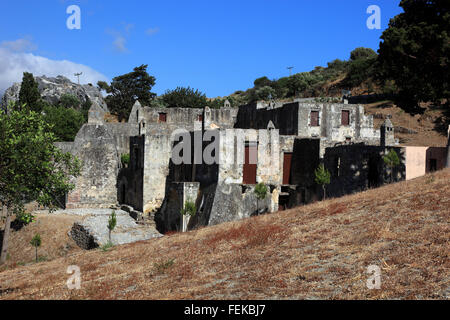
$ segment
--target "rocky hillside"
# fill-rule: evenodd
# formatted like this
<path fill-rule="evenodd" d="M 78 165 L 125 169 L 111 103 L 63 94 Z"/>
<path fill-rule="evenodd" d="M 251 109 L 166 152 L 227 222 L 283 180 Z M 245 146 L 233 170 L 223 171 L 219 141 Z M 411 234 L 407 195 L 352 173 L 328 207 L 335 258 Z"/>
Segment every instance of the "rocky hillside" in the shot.
<path fill-rule="evenodd" d="M 450 245 L 448 236 L 450 232 L 450 168 L 413 180 L 394 184 L 337 199 L 333 199 L 286 211 L 205 228 L 182 234 L 175 234 L 156 239 L 115 247 L 109 251 L 80 251 L 49 262 L 34 264 L 0 272 L 0 299 L 304 299 L 450 299 Z M 81 290 L 67 290 L 67 268 L 72 264 L 81 268 Z M 369 289 L 366 284 L 371 275 L 366 272 L 371 265 L 379 267 L 381 274 L 381 289 Z"/>
<path fill-rule="evenodd" d="M 107 106 L 99 89 L 92 84 L 80 85 L 72 82 L 67 78 L 63 76 L 58 76 L 55 78 L 51 77 L 42 76 L 34 78 L 38 83 L 38 87 L 42 98 L 50 104 L 55 104 L 59 103 L 60 99 L 63 94 L 71 94 L 75 96 L 83 103 L 88 99 L 90 99 L 92 103 L 97 103 L 103 110 L 108 111 Z M 1 106 L 6 106 L 11 101 L 18 101 L 21 83 L 14 83 L 11 87 L 6 90 L 1 101 Z"/>

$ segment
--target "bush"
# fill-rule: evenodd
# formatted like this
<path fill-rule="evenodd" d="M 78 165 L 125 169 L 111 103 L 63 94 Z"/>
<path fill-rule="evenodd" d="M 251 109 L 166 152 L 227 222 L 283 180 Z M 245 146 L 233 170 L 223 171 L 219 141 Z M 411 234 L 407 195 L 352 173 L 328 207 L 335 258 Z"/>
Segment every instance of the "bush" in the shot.
<path fill-rule="evenodd" d="M 79 99 L 74 95 L 70 94 L 63 94 L 60 98 L 60 105 L 65 108 L 71 108 L 75 109 L 79 108 L 81 104 Z"/>
<path fill-rule="evenodd" d="M 189 87 L 185 88 L 186 87 L 178 87 L 174 90 L 168 90 L 162 97 L 163 102 L 170 108 L 204 108 L 208 103 L 205 94 L 196 89 L 196 90 Z"/>
<path fill-rule="evenodd" d="M 130 162 L 130 155 L 128 154 L 122 154 L 121 157 L 121 162 L 124 167 L 128 166 Z"/>
<path fill-rule="evenodd" d="M 46 104 L 43 109 L 44 109 L 44 120 L 52 126 L 52 131 L 56 137 L 58 141 L 64 142 L 65 141 L 74 141 L 74 139 L 81 127 L 85 122 L 85 118 L 82 113 L 71 108 L 66 108 L 62 106 L 53 106 Z"/>
<path fill-rule="evenodd" d="M 195 215 L 197 210 L 195 203 L 192 201 L 189 200 L 185 202 L 184 207 L 181 211 L 182 216 L 183 215 L 187 215 L 191 216 L 191 217 Z"/>

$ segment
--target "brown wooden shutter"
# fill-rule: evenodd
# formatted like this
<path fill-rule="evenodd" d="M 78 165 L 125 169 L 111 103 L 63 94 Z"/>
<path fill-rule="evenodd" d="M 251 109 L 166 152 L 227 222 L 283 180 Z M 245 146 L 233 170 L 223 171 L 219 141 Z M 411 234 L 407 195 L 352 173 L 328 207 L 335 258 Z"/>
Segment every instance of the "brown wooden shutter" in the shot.
<path fill-rule="evenodd" d="M 257 145 L 246 145 L 245 148 L 245 160 L 243 170 L 243 184 L 247 184 L 252 185 L 256 184 L 257 166 L 256 161 L 257 163 Z"/>
<path fill-rule="evenodd" d="M 159 113 L 159 121 L 162 122 L 166 122 L 167 120 L 167 114 L 165 113 Z"/>
<path fill-rule="evenodd" d="M 319 126 L 319 112 L 317 111 L 311 111 L 311 126 Z"/>
<path fill-rule="evenodd" d="M 290 183 L 290 175 L 292 159 L 292 153 L 284 153 L 283 175 L 283 184 L 285 185 L 289 185 Z"/>
<path fill-rule="evenodd" d="M 349 120 L 350 114 L 348 110 L 342 110 L 341 120 L 341 124 L 344 126 L 348 126 L 350 121 Z"/>

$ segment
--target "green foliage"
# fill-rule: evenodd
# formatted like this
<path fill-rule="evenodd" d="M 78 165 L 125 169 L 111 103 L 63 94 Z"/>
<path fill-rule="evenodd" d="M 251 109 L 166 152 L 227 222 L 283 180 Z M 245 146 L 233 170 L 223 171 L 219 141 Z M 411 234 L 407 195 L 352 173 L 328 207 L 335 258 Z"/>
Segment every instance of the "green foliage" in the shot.
<path fill-rule="evenodd" d="M 257 199 L 262 200 L 266 198 L 268 190 L 268 188 L 264 183 L 260 183 L 255 186 L 254 191 L 256 195 Z"/>
<path fill-rule="evenodd" d="M 43 109 L 44 113 L 44 119 L 51 127 L 51 131 L 54 135 L 57 141 L 73 141 L 76 135 L 86 120 L 85 116 L 82 112 L 75 110 L 71 108 L 67 108 L 63 106 L 53 106 L 46 104 Z"/>
<path fill-rule="evenodd" d="M 104 253 L 105 252 L 109 251 L 110 248 L 114 247 L 113 243 L 110 241 L 107 242 L 107 243 L 100 247 L 100 251 L 101 249 Z"/>
<path fill-rule="evenodd" d="M 41 246 L 41 240 L 40 233 L 39 235 L 37 232 L 30 242 L 30 244 L 34 247 L 35 247 L 36 262 L 38 262 L 39 261 L 38 256 L 37 248 Z"/>
<path fill-rule="evenodd" d="M 121 160 L 122 164 L 124 167 L 129 165 L 130 161 L 130 155 L 128 154 L 122 154 L 121 156 Z"/>
<path fill-rule="evenodd" d="M 187 200 L 184 205 L 184 206 L 181 210 L 181 215 L 187 215 L 191 216 L 191 217 L 195 215 L 197 210 L 195 203 L 193 201 Z"/>
<path fill-rule="evenodd" d="M 35 235 L 30 242 L 30 244 L 34 247 L 40 247 L 41 245 L 41 239 L 40 234 L 36 233 L 38 234 L 35 234 Z"/>
<path fill-rule="evenodd" d="M 322 186 L 324 195 L 324 198 L 326 198 L 326 194 L 325 187 L 326 185 L 330 184 L 331 174 L 328 169 L 327 170 L 323 164 L 320 164 L 314 173 L 315 175 L 315 181 L 317 184 Z"/>
<path fill-rule="evenodd" d="M 22 223 L 22 224 L 27 225 L 35 221 L 35 216 L 28 212 L 24 212 L 25 211 L 17 213 L 16 214 L 16 219 Z"/>
<path fill-rule="evenodd" d="M 269 88 L 272 84 L 272 81 L 265 76 L 260 78 L 259 78 L 254 81 L 254 86 L 255 88 L 268 86 Z"/>
<path fill-rule="evenodd" d="M 115 210 L 113 210 L 110 217 L 108 221 L 108 223 L 107 227 L 109 231 L 113 231 L 115 228 L 117 224 L 117 219 L 116 215 Z"/>
<path fill-rule="evenodd" d="M 197 89 L 195 90 L 189 87 L 185 88 L 186 87 L 178 87 L 174 90 L 168 90 L 162 97 L 162 99 L 167 106 L 171 108 L 202 108 L 209 104 L 206 98 L 206 95 L 201 92 Z"/>
<path fill-rule="evenodd" d="M 392 183 L 393 180 L 393 169 L 399 165 L 400 165 L 400 160 L 397 153 L 394 149 L 391 149 L 383 158 L 384 163 L 390 168 L 391 172 L 390 177 Z"/>
<path fill-rule="evenodd" d="M 159 274 L 163 274 L 171 267 L 172 267 L 175 261 L 175 259 L 168 259 L 167 261 L 157 262 L 159 263 L 154 263 L 154 268 L 155 272 Z"/>
<path fill-rule="evenodd" d="M 435 0 L 431 1 L 417 0 L 403 0 L 399 3 L 404 12 L 391 19 L 388 28 L 382 33 L 379 54 L 379 61 L 382 79 L 393 79 L 399 90 L 399 99 L 398 104 L 411 113 L 420 112 L 418 103 L 422 101 L 439 102 L 440 99 L 450 99 L 450 93 L 450 2 L 446 0 Z"/>
<path fill-rule="evenodd" d="M 115 210 L 113 210 L 110 217 L 108 221 L 108 225 L 107 226 L 109 233 L 109 242 L 112 243 L 111 238 L 111 233 L 115 228 L 117 224 L 117 220 Z"/>
<path fill-rule="evenodd" d="M 64 153 L 53 144 L 57 140 L 50 127 L 42 115 L 27 109 L 20 111 L 13 105 L 9 105 L 9 114 L 0 114 L 0 201 L 15 213 L 22 211 L 25 202 L 36 201 L 41 205 L 53 209 L 57 204 L 58 195 L 67 193 L 75 187 L 70 181 L 70 176 L 77 176 L 80 172 L 80 162 L 69 153 Z"/>
<path fill-rule="evenodd" d="M 76 109 L 80 107 L 81 103 L 79 99 L 74 95 L 70 94 L 63 94 L 60 99 L 60 105 L 65 108 L 71 108 Z"/>
<path fill-rule="evenodd" d="M 377 58 L 377 54 L 374 50 L 369 48 L 360 47 L 353 50 L 350 55 L 350 60 L 352 61 L 356 61 L 361 59 L 365 60 L 375 58 Z"/>
<path fill-rule="evenodd" d="M 97 83 L 98 86 L 109 94 L 105 99 L 110 111 L 118 116 L 120 120 L 127 119 L 136 100 L 139 100 L 142 105 L 150 105 L 151 101 L 155 98 L 156 95 L 150 91 L 155 84 L 155 77 L 149 75 L 147 71 L 148 65 L 142 65 L 133 69 L 133 72 L 128 73 L 114 78 L 109 86 L 106 82 L 101 81 Z"/>
<path fill-rule="evenodd" d="M 20 91 L 19 92 L 19 106 L 25 106 L 29 109 L 37 112 L 41 112 L 41 106 L 40 102 L 41 98 L 38 88 L 38 84 L 35 80 L 32 73 L 24 72 Z"/>
<path fill-rule="evenodd" d="M 374 57 L 360 57 L 352 62 L 349 66 L 349 71 L 344 81 L 345 84 L 350 88 L 359 86 L 362 83 L 370 78 L 372 78 L 375 76 L 377 56 Z"/>
<path fill-rule="evenodd" d="M 386 165 L 391 168 L 398 166 L 400 164 L 400 160 L 397 153 L 394 149 L 391 149 L 388 153 L 387 155 L 383 156 L 383 160 Z"/>

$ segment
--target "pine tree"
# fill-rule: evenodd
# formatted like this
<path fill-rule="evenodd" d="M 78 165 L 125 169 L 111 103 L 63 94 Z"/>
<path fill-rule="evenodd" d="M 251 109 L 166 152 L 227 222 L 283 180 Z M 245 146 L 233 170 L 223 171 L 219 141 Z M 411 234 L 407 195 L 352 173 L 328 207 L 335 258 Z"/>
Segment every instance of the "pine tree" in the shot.
<path fill-rule="evenodd" d="M 320 185 L 322 186 L 323 191 L 324 199 L 326 199 L 326 185 L 329 184 L 330 184 L 330 180 L 331 176 L 330 172 L 325 168 L 323 164 L 320 164 L 318 168 L 315 171 L 315 182 Z"/>
<path fill-rule="evenodd" d="M 38 83 L 35 80 L 32 73 L 24 72 L 21 87 L 19 94 L 19 106 L 25 105 L 25 107 L 32 111 L 39 112 L 42 110 L 41 98 L 38 87 Z"/>
<path fill-rule="evenodd" d="M 35 235 L 30 242 L 31 245 L 34 246 L 36 251 L 35 252 L 36 262 L 38 262 L 38 247 L 42 246 L 41 245 L 41 239 L 40 234 L 35 234 Z"/>

